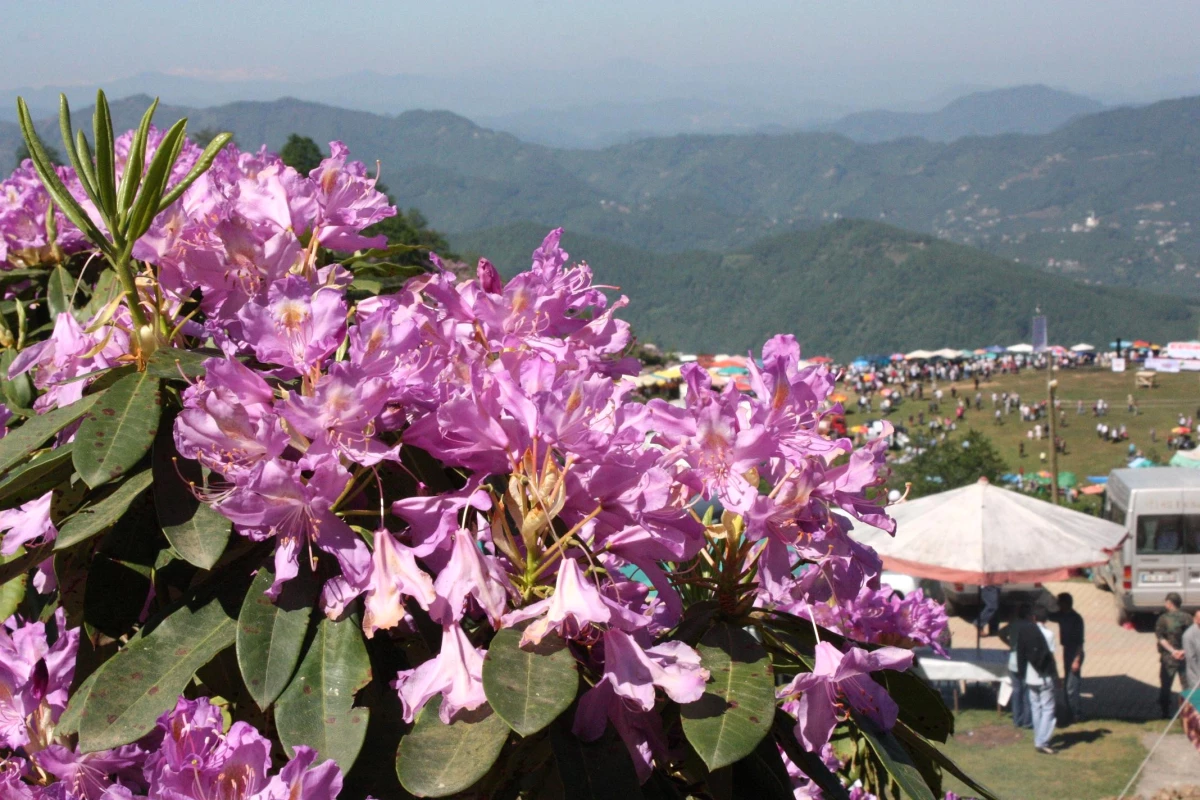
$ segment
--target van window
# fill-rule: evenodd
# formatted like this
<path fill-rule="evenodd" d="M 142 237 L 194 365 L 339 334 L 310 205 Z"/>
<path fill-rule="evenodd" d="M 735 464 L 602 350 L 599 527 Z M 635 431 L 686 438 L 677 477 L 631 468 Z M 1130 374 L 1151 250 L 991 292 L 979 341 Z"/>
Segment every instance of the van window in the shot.
<path fill-rule="evenodd" d="M 1186 542 L 1186 552 L 1189 554 L 1200 554 L 1200 515 L 1184 515 L 1185 536 Z"/>
<path fill-rule="evenodd" d="M 1126 524 L 1126 513 L 1125 509 L 1109 501 L 1103 515 L 1103 518 L 1123 526 Z"/>
<path fill-rule="evenodd" d="M 1137 517 L 1137 554 L 1142 555 L 1157 555 L 1180 554 L 1184 553 L 1184 517 L 1180 515 L 1147 515 Z"/>

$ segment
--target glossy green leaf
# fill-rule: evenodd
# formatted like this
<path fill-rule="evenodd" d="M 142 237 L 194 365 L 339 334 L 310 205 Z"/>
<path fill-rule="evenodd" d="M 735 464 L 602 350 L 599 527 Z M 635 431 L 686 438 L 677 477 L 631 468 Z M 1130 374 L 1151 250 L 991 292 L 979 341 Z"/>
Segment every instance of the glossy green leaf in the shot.
<path fill-rule="evenodd" d="M 149 359 L 146 370 L 148 374 L 164 379 L 182 380 L 185 376 L 190 379 L 202 377 L 205 373 L 204 362 L 211 358 L 225 358 L 220 352 L 193 350 L 185 350 L 173 348 L 163 348 L 156 351 Z"/>
<path fill-rule="evenodd" d="M 28 579 L 28 575 L 24 572 L 0 584 L 0 618 L 7 619 L 15 613 L 25 594 Z M 16 552 L 9 556 L 0 556 L 0 565 L 16 562 L 25 554 L 24 548 L 19 548 Z"/>
<path fill-rule="evenodd" d="M 855 715 L 855 719 L 862 734 L 888 773 L 893 778 L 910 800 L 935 800 L 934 794 L 917 768 L 909 754 L 893 734 L 882 732 L 870 721 Z"/>
<path fill-rule="evenodd" d="M 66 95 L 60 93 L 59 124 L 65 151 L 71 165 L 75 170 L 81 185 L 88 198 L 97 209 L 101 210 L 100 197 L 97 190 L 94 171 L 86 150 L 77 147 L 77 140 L 72 137 L 70 110 Z"/>
<path fill-rule="evenodd" d="M 774 717 L 775 701 L 773 668 L 765 649 L 744 629 L 720 622 L 701 638 L 698 650 L 703 666 L 710 671 L 711 678 L 701 699 L 681 706 L 682 726 L 687 739 L 711 771 L 728 765 L 752 753 L 769 729 Z"/>
<path fill-rule="evenodd" d="M 71 460 L 72 442 L 67 445 L 45 452 L 14 471 L 0 483 L 0 508 L 11 508 L 42 496 L 46 493 L 69 479 L 73 471 Z"/>
<path fill-rule="evenodd" d="M 89 410 L 100 395 L 92 395 L 84 397 L 72 404 L 32 418 L 10 431 L 0 441 L 0 474 L 8 470 L 44 445 L 49 439 Z"/>
<path fill-rule="evenodd" d="M 945 743 L 954 730 L 954 716 L 943 700 L 941 694 L 920 676 L 911 671 L 899 672 L 892 670 L 884 670 L 874 674 L 874 678 L 882 684 L 899 707 L 898 718 L 923 737 Z"/>
<path fill-rule="evenodd" d="M 498 632 L 492 640 L 484 661 L 482 676 L 485 693 L 492 708 L 512 729 L 522 736 L 528 736 L 546 727 L 570 706 L 577 694 L 579 681 L 575 659 L 561 638 L 553 634 L 544 638 L 540 644 L 520 647 L 521 631 L 507 627 Z"/>
<path fill-rule="evenodd" d="M 82 423 L 76 436 L 73 462 L 80 475 L 89 486 L 95 488 L 125 475 L 150 449 L 156 435 L 161 414 L 161 401 L 158 378 L 143 372 L 136 372 L 121 377 L 106 392 Z"/>
<path fill-rule="evenodd" d="M 982 800 L 1000 800 L 997 795 L 968 774 L 952 759 L 935 745 L 919 735 L 903 723 L 898 723 L 893 730 L 895 737 L 900 740 L 912 756 L 924 756 L 966 785 Z"/>
<path fill-rule="evenodd" d="M 738 788 L 738 795 L 745 797 L 752 797 L 756 800 L 794 800 L 795 796 L 791 779 L 773 737 L 769 736 L 764 738 L 750 755 L 736 762 L 730 767 L 732 784 Z"/>
<path fill-rule="evenodd" d="M 628 750 L 610 725 L 604 735 L 596 742 L 584 742 L 571 732 L 569 723 L 564 718 L 550 728 L 550 741 L 562 786 L 572 800 L 637 800 L 644 796 Z"/>
<path fill-rule="evenodd" d="M 149 129 L 160 99 L 156 97 L 144 114 L 134 135 L 118 189 L 118 217 L 124 222 L 142 178 Z"/>
<path fill-rule="evenodd" d="M 3 395 L 4 401 L 10 408 L 30 408 L 35 396 L 34 388 L 28 374 L 22 374 L 12 378 L 7 378 L 8 370 L 18 353 L 15 349 L 9 348 L 0 353 L 0 375 L 5 376 L 0 383 L 0 391 Z"/>
<path fill-rule="evenodd" d="M 178 697 L 188 685 L 196 671 L 222 650 L 234 643 L 236 627 L 227 598 L 211 597 L 204 601 L 182 605 L 144 636 L 135 639 L 99 669 L 79 718 L 79 743 L 82 750 L 89 752 L 113 748 L 131 742 L 152 730 L 158 717 L 174 706 Z"/>
<path fill-rule="evenodd" d="M 336 622 L 322 617 L 294 677 L 277 701 L 275 719 L 281 740 L 290 755 L 296 745 L 307 745 L 319 752 L 319 759 L 334 759 L 344 773 L 349 772 L 362 746 L 368 723 L 369 709 L 354 707 L 355 694 L 371 680 L 371 668 L 359 621 L 351 616 Z"/>
<path fill-rule="evenodd" d="M 153 480 L 151 469 L 146 469 L 131 476 L 101 500 L 76 512 L 59 527 L 59 532 L 54 544 L 54 549 L 59 550 L 65 549 L 100 533 L 117 522 L 133 502 L 150 487 Z"/>
<path fill-rule="evenodd" d="M 172 421 L 165 421 L 160 427 L 154 443 L 152 466 L 154 478 L 153 487 L 157 517 L 163 531 L 175 552 L 189 562 L 202 569 L 212 569 L 224 552 L 230 537 L 232 524 L 229 519 L 198 500 L 196 490 L 204 487 L 205 482 L 199 462 L 179 456 L 175 448 Z"/>
<path fill-rule="evenodd" d="M 116 220 L 116 189 L 114 133 L 110 110 L 106 97 L 102 90 L 98 90 L 93 119 L 93 132 L 95 144 L 95 173 L 96 191 L 101 201 L 99 205 L 109 220 Z"/>
<path fill-rule="evenodd" d="M 146 170 L 140 188 L 129 212 L 127 237 L 129 246 L 145 233 L 157 214 L 169 174 L 178 155 L 186 130 L 186 120 L 178 120 L 163 136 Z"/>
<path fill-rule="evenodd" d="M 219 153 L 233 138 L 232 133 L 224 132 L 214 137 L 205 148 L 188 173 L 163 196 L 158 208 L 160 212 L 180 197 L 204 172 L 208 170 Z"/>
<path fill-rule="evenodd" d="M 74 198 L 58 176 L 55 168 L 37 134 L 31 115 L 23 98 L 18 98 L 18 115 L 21 131 L 36 171 L 51 198 L 66 217 L 82 231 L 93 244 L 105 251 L 110 250 L 108 241 L 83 208 Z"/>
<path fill-rule="evenodd" d="M 396 760 L 397 774 L 403 787 L 417 797 L 442 797 L 452 795 L 469 788 L 489 771 L 507 740 L 510 730 L 507 724 L 486 705 L 447 725 L 439 719 L 441 697 L 427 703 L 417 719 L 412 731 L 401 740 Z"/>
<path fill-rule="evenodd" d="M 287 582 L 274 602 L 265 594 L 275 580 L 274 571 L 264 565 L 259 571 L 243 603 L 238 620 L 237 639 L 237 661 L 244 681 L 254 701 L 263 709 L 274 703 L 291 681 L 301 656 L 319 586 L 308 572 Z"/>
<path fill-rule="evenodd" d="M 51 271 L 47 286 L 47 303 L 52 319 L 61 313 L 69 313 L 72 309 L 71 300 L 74 288 L 74 282 L 70 275 L 62 265 L 58 265 Z"/>

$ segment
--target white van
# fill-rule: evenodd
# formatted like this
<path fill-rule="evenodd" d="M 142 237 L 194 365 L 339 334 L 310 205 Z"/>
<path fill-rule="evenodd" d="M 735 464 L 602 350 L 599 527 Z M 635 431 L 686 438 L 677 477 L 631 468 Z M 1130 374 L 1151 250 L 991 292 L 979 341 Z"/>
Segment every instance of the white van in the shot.
<path fill-rule="evenodd" d="M 1117 469 L 1109 475 L 1103 513 L 1105 518 L 1125 526 L 1128 535 L 1109 563 L 1097 571 L 1097 578 L 1111 588 L 1118 601 L 1119 622 L 1128 622 L 1133 614 L 1160 612 L 1167 593 L 1179 592 L 1188 608 L 1200 608 L 1200 470 L 1170 467 L 1140 469 Z"/>

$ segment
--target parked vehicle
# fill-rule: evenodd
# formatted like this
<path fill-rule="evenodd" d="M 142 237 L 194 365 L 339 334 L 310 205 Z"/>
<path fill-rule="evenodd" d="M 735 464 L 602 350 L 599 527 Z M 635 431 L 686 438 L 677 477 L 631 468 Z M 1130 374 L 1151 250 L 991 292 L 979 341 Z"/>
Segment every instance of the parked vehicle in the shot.
<path fill-rule="evenodd" d="M 948 615 L 958 615 L 965 609 L 973 609 L 982 606 L 979 585 L 942 581 L 939 588 Z M 1044 600 L 1046 591 L 1041 583 L 1002 584 L 1000 601 L 1002 610 L 1010 609 L 1024 603 L 1034 603 Z"/>
<path fill-rule="evenodd" d="M 1136 614 L 1161 611 L 1167 593 L 1179 592 L 1187 608 L 1200 608 L 1200 471 L 1174 467 L 1114 470 L 1109 476 L 1103 512 L 1105 518 L 1125 526 L 1128 536 L 1108 564 L 1097 569 L 1096 577 L 1112 590 L 1117 600 L 1119 622 L 1126 623 Z"/>

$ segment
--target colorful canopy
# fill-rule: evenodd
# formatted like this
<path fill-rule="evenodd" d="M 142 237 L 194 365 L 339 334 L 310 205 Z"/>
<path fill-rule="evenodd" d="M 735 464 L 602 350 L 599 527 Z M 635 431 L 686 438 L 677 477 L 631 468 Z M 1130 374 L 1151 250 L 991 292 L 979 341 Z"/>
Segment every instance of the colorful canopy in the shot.
<path fill-rule="evenodd" d="M 888 510 L 898 524 L 895 537 L 859 521 L 853 521 L 853 538 L 876 549 L 887 569 L 917 577 L 981 585 L 1032 582 L 1066 579 L 1070 570 L 1107 562 L 1112 551 L 1124 540 L 1127 531 L 1120 525 L 983 482 L 894 505 Z"/>
<path fill-rule="evenodd" d="M 1182 450 L 1176 451 L 1169 462 L 1169 466 L 1200 469 L 1200 449 L 1194 449 L 1192 450 Z"/>

